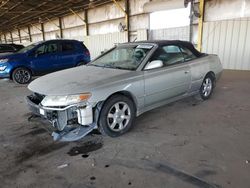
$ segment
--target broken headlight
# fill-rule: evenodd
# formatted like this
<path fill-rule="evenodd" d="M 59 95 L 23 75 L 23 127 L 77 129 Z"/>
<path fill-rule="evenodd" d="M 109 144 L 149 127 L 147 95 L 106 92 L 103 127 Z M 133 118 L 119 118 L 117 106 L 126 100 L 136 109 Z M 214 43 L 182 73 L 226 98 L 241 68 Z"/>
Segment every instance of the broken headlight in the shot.
<path fill-rule="evenodd" d="M 60 96 L 47 96 L 42 100 L 41 104 L 44 106 L 50 107 L 61 106 L 66 106 L 70 105 L 75 104 L 86 101 L 91 97 L 91 93 L 85 93 L 83 94 L 74 95 Z"/>

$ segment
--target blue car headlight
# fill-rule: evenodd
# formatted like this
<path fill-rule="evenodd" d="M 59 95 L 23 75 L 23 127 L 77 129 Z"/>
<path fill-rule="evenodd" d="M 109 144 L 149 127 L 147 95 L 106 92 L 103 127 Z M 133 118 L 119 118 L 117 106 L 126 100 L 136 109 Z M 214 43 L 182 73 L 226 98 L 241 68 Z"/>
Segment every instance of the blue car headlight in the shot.
<path fill-rule="evenodd" d="M 4 71 L 5 70 L 7 66 L 0 66 L 0 71 Z"/>
<path fill-rule="evenodd" d="M 9 61 L 10 60 L 6 58 L 4 59 L 0 59 L 0 63 L 5 63 Z"/>

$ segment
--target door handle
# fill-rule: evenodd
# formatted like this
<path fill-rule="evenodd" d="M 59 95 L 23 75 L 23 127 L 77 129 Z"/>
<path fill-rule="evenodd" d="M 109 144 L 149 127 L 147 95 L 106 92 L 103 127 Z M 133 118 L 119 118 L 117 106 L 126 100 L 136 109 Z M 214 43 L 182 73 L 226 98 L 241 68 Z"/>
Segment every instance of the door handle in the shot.
<path fill-rule="evenodd" d="M 186 74 L 190 72 L 191 71 L 185 71 L 184 73 Z"/>

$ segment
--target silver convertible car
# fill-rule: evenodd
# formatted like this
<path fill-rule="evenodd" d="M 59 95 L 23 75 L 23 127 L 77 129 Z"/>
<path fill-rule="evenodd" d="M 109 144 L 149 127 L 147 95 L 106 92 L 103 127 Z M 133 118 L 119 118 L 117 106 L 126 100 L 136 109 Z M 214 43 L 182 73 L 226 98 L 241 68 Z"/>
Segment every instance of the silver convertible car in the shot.
<path fill-rule="evenodd" d="M 30 83 L 28 88 L 34 93 L 26 98 L 32 112 L 41 117 L 51 122 L 50 130 L 54 140 L 69 141 L 74 141 L 82 138 L 94 129 L 98 129 L 102 134 L 114 137 L 120 136 L 130 130 L 136 117 L 145 112 L 174 101 L 193 95 L 199 95 L 204 100 L 208 99 L 212 95 L 215 84 L 218 80 L 222 72 L 222 66 L 217 55 L 209 55 L 198 52 L 191 43 L 182 41 L 147 41 L 143 42 L 137 42 L 120 44 L 100 56 L 87 65 L 61 71 L 41 77 Z"/>

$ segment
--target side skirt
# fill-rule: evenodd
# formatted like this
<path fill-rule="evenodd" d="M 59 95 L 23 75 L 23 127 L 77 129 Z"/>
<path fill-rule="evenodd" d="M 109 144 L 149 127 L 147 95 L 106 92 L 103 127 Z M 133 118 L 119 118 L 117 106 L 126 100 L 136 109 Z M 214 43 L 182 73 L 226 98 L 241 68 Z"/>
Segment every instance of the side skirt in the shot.
<path fill-rule="evenodd" d="M 141 110 L 137 111 L 137 116 L 138 116 L 146 112 L 151 110 L 165 105 L 179 100 L 192 96 L 193 96 L 199 93 L 199 91 L 194 91 L 196 92 L 189 93 L 176 97 L 169 99 L 165 101 L 162 101 L 150 106 L 146 107 Z"/>

